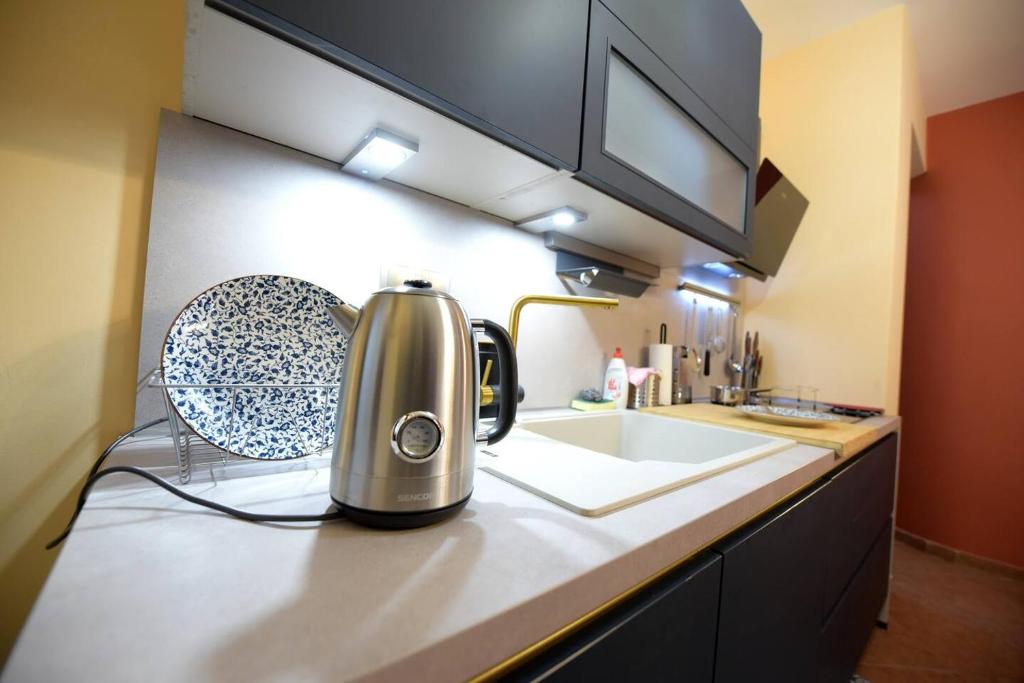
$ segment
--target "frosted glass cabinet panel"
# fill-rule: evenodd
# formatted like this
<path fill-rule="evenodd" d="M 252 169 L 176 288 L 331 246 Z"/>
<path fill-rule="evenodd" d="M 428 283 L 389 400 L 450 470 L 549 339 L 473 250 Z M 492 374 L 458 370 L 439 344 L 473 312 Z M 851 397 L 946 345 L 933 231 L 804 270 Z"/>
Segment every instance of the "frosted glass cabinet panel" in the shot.
<path fill-rule="evenodd" d="M 752 247 L 752 221 L 758 151 L 693 89 L 681 78 L 679 65 L 674 69 L 598 0 L 591 3 L 580 163 L 576 178 L 732 256 L 748 257 Z M 719 62 L 707 61 L 706 68 L 732 68 Z M 709 11 L 718 5 L 706 5 Z"/>
<path fill-rule="evenodd" d="M 613 50 L 609 55 L 604 136 L 604 150 L 676 194 L 703 209 L 740 233 L 744 231 L 747 183 L 747 168 L 725 149 L 685 112 L 658 90 Z"/>

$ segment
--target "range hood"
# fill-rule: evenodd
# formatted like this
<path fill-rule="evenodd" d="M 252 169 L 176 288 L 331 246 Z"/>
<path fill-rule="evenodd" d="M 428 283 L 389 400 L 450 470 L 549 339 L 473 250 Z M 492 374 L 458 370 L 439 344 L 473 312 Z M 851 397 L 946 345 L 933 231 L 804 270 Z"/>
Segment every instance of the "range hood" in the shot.
<path fill-rule="evenodd" d="M 733 277 L 747 275 L 762 281 L 777 274 L 804 214 L 810 203 L 767 157 L 760 166 L 756 181 L 755 212 L 753 223 L 753 238 L 751 255 L 745 259 L 705 265 L 711 270 Z"/>

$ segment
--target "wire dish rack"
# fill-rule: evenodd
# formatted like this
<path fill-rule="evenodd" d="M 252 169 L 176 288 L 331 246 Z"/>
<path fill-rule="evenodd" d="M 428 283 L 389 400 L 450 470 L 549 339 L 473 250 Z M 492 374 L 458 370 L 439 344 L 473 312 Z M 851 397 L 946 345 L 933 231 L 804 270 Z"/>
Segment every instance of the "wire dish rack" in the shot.
<path fill-rule="evenodd" d="M 260 460 L 279 462 L 287 458 L 261 458 L 256 455 L 239 455 L 246 442 L 245 428 L 239 416 L 239 406 L 245 399 L 273 392 L 277 396 L 286 396 L 300 391 L 317 404 L 312 416 L 307 412 L 303 414 L 306 424 L 303 429 L 291 429 L 297 445 L 294 449 L 300 452 L 290 458 L 318 453 L 332 446 L 336 399 L 340 384 L 185 384 L 165 383 L 160 369 L 154 369 L 139 384 L 139 389 L 146 388 L 159 390 L 165 408 L 176 458 L 179 482 L 183 484 L 190 482 L 194 467 L 205 465 L 225 465 L 231 462 L 252 462 Z M 219 405 L 216 420 L 224 426 L 219 445 L 201 436 L 181 417 L 172 398 L 172 392 L 185 390 L 219 396 L 211 405 Z M 286 424 L 295 425 L 299 423 L 293 407 L 282 401 L 276 407 L 279 420 Z M 266 430 L 278 429 L 272 420 L 266 420 Z M 281 430 L 286 436 L 290 430 L 286 427 Z"/>

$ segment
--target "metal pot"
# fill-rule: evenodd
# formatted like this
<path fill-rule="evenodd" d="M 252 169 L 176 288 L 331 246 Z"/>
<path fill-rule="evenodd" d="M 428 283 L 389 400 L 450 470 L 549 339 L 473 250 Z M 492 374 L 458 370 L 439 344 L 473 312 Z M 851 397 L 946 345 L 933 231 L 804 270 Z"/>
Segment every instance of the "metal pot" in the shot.
<path fill-rule="evenodd" d="M 684 404 L 688 404 L 692 402 L 692 387 L 689 385 L 678 385 L 673 387 L 671 401 L 673 405 Z"/>
<path fill-rule="evenodd" d="M 723 405 L 734 406 L 744 403 L 747 397 L 747 390 L 740 386 L 724 385 L 713 385 L 710 389 L 710 399 L 712 403 Z"/>

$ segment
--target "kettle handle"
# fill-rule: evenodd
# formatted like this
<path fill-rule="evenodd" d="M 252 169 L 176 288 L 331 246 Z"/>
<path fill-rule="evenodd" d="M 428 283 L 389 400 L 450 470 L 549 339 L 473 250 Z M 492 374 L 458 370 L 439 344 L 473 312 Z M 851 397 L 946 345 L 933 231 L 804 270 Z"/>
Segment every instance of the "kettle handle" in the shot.
<path fill-rule="evenodd" d="M 516 416 L 518 388 L 518 373 L 516 353 L 512 340 L 505 328 L 489 320 L 481 319 L 474 319 L 471 324 L 474 329 L 480 329 L 494 341 L 497 354 L 500 379 L 498 398 L 498 415 L 495 423 L 486 433 L 477 435 L 477 443 L 495 444 L 505 437 L 513 426 Z"/>

